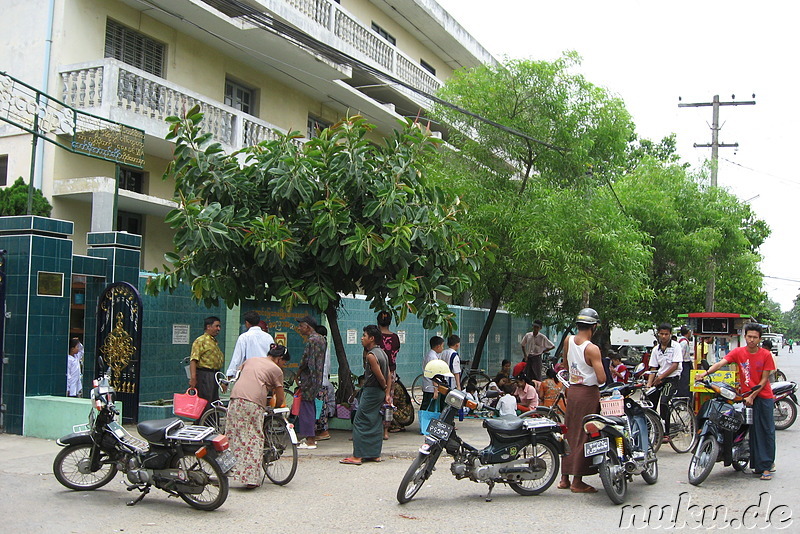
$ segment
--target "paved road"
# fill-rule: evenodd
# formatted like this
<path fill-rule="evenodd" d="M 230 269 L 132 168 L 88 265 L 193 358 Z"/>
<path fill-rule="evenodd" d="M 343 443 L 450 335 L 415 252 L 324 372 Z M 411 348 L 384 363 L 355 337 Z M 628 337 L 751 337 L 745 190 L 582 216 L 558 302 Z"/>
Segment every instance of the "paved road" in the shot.
<path fill-rule="evenodd" d="M 392 435 L 384 450 L 385 463 L 359 466 L 339 465 L 338 459 L 350 453 L 349 432 L 335 431 L 333 439 L 321 443 L 318 450 L 303 452 L 295 479 L 284 488 L 270 485 L 251 491 L 233 488 L 223 508 L 211 513 L 199 512 L 156 489 L 136 507 L 124 506 L 131 497 L 118 478 L 105 488 L 92 492 L 74 492 L 61 487 L 52 475 L 51 465 L 58 448 L 55 442 L 0 434 L 0 504 L 1 532 L 27 533 L 120 532 L 129 533 L 259 531 L 373 532 L 416 533 L 425 530 L 444 533 L 491 532 L 502 530 L 533 532 L 611 532 L 631 524 L 634 509 L 611 505 L 597 476 L 587 480 L 601 490 L 595 495 L 578 495 L 552 488 L 539 497 L 522 497 L 502 485 L 495 489 L 493 503 L 484 502 L 486 486 L 452 478 L 446 458 L 412 503 L 400 506 L 395 499 L 396 488 L 423 438 L 411 432 Z M 629 487 L 628 504 L 647 507 L 670 505 L 661 529 L 665 528 L 677 508 L 677 525 L 697 526 L 704 506 L 724 506 L 727 521 L 744 517 L 746 524 L 761 528 L 771 512 L 773 521 L 783 520 L 784 532 L 800 532 L 800 507 L 795 500 L 800 483 L 800 423 L 778 434 L 777 472 L 774 480 L 766 483 L 718 465 L 700 489 L 687 484 L 686 472 L 690 455 L 676 455 L 667 445 L 659 455 L 660 475 L 657 485 L 647 486 L 639 477 Z M 460 424 L 459 433 L 475 446 L 484 445 L 487 440 L 478 420 L 467 420 Z M 778 363 L 790 379 L 800 377 L 800 354 L 787 354 L 784 348 Z M 642 527 L 643 508 L 631 525 Z M 713 522 L 707 510 L 705 527 Z M 659 524 L 651 517 L 650 528 Z M 764 532 L 778 530 L 774 524 Z M 722 526 L 720 517 L 714 524 Z"/>

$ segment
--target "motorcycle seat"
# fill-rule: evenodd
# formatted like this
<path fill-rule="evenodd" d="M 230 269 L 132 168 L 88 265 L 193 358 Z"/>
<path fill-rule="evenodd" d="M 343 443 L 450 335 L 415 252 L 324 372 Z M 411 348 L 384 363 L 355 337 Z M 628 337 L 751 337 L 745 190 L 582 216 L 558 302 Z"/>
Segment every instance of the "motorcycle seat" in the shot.
<path fill-rule="evenodd" d="M 138 423 L 137 426 L 137 430 L 140 435 L 149 442 L 154 443 L 159 443 L 163 441 L 168 430 L 176 426 L 179 428 L 184 426 L 183 421 L 176 417 L 159 420 L 150 420 Z"/>
<path fill-rule="evenodd" d="M 625 417 L 621 416 L 606 416 L 599 414 L 591 414 L 584 417 L 583 422 L 585 423 L 591 420 L 595 420 L 604 422 L 608 424 L 619 425 L 625 425 L 626 421 Z"/>
<path fill-rule="evenodd" d="M 515 416 L 511 416 L 509 417 L 502 417 L 484 420 L 484 427 L 492 430 L 501 431 L 513 431 L 521 429 L 523 425 L 524 420 Z"/>
<path fill-rule="evenodd" d="M 779 395 L 793 390 L 795 386 L 795 382 L 783 381 L 771 383 L 771 387 L 774 395 Z"/>

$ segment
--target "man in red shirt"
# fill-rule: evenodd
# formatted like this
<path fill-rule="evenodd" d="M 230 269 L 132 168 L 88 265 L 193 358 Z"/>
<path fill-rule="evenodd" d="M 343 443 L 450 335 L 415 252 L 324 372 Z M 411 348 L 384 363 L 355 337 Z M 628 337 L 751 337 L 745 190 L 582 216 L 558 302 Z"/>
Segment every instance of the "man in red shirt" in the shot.
<path fill-rule="evenodd" d="M 751 467 L 757 475 L 761 473 L 761 480 L 771 480 L 775 459 L 775 430 L 773 414 L 774 398 L 769 380 L 770 371 L 775 370 L 775 365 L 770 352 L 760 346 L 763 329 L 758 323 L 748 323 L 744 327 L 746 347 L 739 347 L 731 351 L 721 360 L 713 365 L 705 372 L 698 373 L 695 378 L 699 380 L 714 372 L 724 365 L 735 363 L 738 367 L 738 374 L 741 392 L 752 391 L 744 398 L 746 405 L 753 407 L 753 424 L 750 429 L 750 437 Z"/>

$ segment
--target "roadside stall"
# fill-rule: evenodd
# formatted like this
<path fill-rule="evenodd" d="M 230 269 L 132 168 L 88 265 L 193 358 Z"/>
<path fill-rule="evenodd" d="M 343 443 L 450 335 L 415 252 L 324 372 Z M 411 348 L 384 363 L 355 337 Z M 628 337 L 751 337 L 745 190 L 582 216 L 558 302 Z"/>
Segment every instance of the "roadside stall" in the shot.
<path fill-rule="evenodd" d="M 756 321 L 749 315 L 733 313 L 709 312 L 678 314 L 678 318 L 692 330 L 695 358 L 690 376 L 690 389 L 694 394 L 694 409 L 696 414 L 703 402 L 712 396 L 703 388 L 695 388 L 695 376 L 699 370 L 704 369 L 722 358 L 732 349 L 746 345 L 744 338 L 743 328 L 745 324 Z M 738 387 L 737 374 L 735 364 L 724 367 L 714 374 L 714 380 L 732 384 Z"/>

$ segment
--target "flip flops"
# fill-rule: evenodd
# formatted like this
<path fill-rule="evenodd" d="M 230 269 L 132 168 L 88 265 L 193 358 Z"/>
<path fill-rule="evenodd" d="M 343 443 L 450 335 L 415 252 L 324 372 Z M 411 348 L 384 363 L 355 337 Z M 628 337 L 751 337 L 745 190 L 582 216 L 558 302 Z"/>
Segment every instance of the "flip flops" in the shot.
<path fill-rule="evenodd" d="M 383 461 L 381 457 L 378 457 L 374 458 L 364 458 L 363 457 L 362 462 L 368 462 L 379 463 Z"/>
<path fill-rule="evenodd" d="M 586 487 L 580 488 L 576 488 L 572 487 L 570 488 L 571 492 L 576 493 L 597 493 L 597 489 L 591 486 L 587 485 Z"/>
<path fill-rule="evenodd" d="M 362 465 L 362 461 L 353 459 L 352 457 L 346 457 L 348 458 L 341 459 L 339 462 L 340 464 L 353 465 Z"/>
<path fill-rule="evenodd" d="M 764 480 L 767 481 L 772 480 L 773 476 L 772 472 L 766 471 L 760 476 L 760 480 Z"/>

